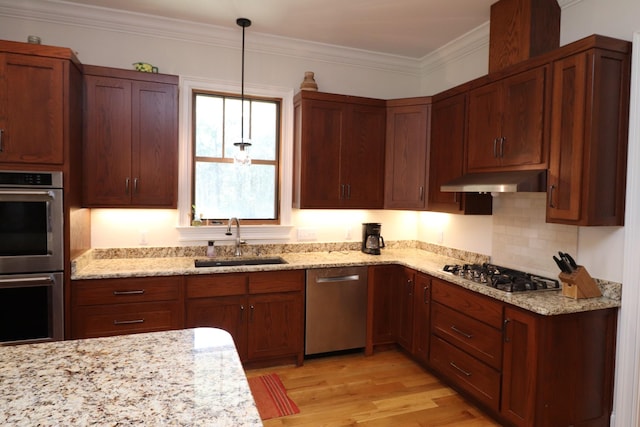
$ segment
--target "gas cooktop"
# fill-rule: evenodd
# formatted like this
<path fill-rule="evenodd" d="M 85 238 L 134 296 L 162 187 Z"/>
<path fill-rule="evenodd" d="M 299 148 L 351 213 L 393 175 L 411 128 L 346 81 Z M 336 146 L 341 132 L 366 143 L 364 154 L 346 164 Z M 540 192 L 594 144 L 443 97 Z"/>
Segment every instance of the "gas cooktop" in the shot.
<path fill-rule="evenodd" d="M 445 265 L 443 270 L 457 276 L 507 292 L 535 291 L 552 290 L 560 290 L 560 284 L 558 280 L 544 277 L 488 263 L 481 264 Z"/>

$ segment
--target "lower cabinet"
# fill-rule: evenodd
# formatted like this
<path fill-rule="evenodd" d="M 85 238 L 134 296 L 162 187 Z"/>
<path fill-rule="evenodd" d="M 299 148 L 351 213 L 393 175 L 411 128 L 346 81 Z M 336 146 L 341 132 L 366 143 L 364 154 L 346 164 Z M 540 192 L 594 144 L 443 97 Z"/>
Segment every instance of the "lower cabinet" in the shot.
<path fill-rule="evenodd" d="M 71 334 L 74 339 L 117 335 L 133 333 L 150 332 L 182 328 L 184 324 L 183 283 L 182 277 L 174 276 L 172 277 L 155 277 L 72 281 L 71 288 Z"/>
<path fill-rule="evenodd" d="M 505 425 L 521 427 L 556 426 L 608 426 L 612 408 L 617 309 L 608 309 L 552 316 L 539 315 L 484 296 L 450 283 L 432 277 L 431 296 L 431 344 L 428 366 L 457 389 L 480 404 Z"/>
<path fill-rule="evenodd" d="M 299 365 L 303 362 L 304 327 L 304 270 L 288 271 L 220 274 L 186 277 L 186 327 L 216 327 L 227 330 L 233 336 L 241 360 L 248 364 L 258 364 L 262 362 L 293 361 Z"/>

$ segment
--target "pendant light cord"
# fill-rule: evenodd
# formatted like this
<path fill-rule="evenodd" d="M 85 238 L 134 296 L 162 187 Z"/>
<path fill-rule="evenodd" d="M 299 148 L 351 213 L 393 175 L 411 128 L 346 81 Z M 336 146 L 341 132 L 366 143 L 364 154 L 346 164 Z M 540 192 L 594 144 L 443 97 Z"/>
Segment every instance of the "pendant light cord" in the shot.
<path fill-rule="evenodd" d="M 245 65 L 245 28 L 251 25 L 251 21 L 246 18 L 237 18 L 237 25 L 242 26 L 242 59 L 241 82 L 241 143 L 240 147 L 242 151 L 245 145 L 244 136 L 244 87 Z"/>

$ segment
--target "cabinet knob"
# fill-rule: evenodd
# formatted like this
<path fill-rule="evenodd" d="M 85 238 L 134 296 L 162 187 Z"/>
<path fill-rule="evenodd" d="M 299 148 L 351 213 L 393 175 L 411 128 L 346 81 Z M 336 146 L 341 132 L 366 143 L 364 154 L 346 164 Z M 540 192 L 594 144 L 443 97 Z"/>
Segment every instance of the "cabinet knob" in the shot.
<path fill-rule="evenodd" d="M 0 152 L 3 152 L 4 146 L 3 148 L 3 143 L 4 129 L 0 128 Z"/>

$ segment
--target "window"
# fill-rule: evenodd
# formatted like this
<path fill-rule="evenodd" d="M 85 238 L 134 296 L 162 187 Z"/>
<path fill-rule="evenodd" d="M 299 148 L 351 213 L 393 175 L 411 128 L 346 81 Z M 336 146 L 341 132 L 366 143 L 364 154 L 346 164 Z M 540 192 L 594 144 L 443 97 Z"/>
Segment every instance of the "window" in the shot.
<path fill-rule="evenodd" d="M 225 220 L 231 217 L 236 217 L 256 223 L 275 224 L 279 223 L 279 215 L 280 121 L 281 99 L 244 96 L 244 136 L 250 138 L 252 145 L 247 149 L 251 158 L 251 166 L 241 166 L 234 164 L 233 158 L 238 149 L 233 143 L 240 141 L 240 125 L 242 114 L 241 98 L 236 95 L 199 91 L 193 91 L 193 165 L 192 204 L 196 215 L 211 220 Z"/>

